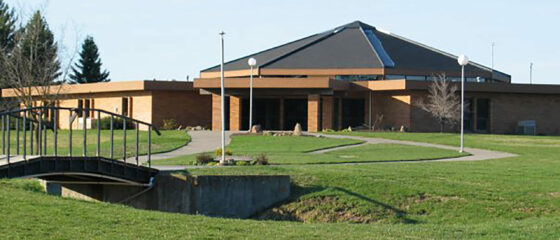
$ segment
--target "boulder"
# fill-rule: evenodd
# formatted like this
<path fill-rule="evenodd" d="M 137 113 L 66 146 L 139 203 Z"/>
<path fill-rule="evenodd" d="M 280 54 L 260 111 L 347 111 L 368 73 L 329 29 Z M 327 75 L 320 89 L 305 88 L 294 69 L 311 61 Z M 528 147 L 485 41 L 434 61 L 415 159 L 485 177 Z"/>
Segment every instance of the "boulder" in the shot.
<path fill-rule="evenodd" d="M 295 126 L 293 133 L 294 136 L 301 136 L 302 134 L 302 129 L 300 124 L 298 122 Z"/>
<path fill-rule="evenodd" d="M 250 131 L 250 133 L 255 133 L 253 134 L 262 133 L 262 130 L 261 125 L 253 125 Z"/>

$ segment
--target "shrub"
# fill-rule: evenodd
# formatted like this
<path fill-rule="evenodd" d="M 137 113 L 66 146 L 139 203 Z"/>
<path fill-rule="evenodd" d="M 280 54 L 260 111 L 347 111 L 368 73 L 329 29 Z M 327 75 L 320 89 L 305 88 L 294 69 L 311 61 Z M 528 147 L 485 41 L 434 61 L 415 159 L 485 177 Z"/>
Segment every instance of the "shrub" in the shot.
<path fill-rule="evenodd" d="M 109 117 L 103 117 L 99 122 L 101 129 L 105 130 L 109 130 L 110 128 L 110 124 L 111 118 Z M 122 129 L 123 127 L 123 119 L 119 117 L 113 117 L 113 129 Z M 129 129 L 135 129 L 135 124 L 131 122 L 133 121 L 128 120 L 127 122 L 126 120 L 126 128 Z"/>
<path fill-rule="evenodd" d="M 220 148 L 218 148 L 214 151 L 216 157 L 217 156 L 221 156 L 222 154 L 222 149 Z M 228 156 L 232 156 L 233 154 L 231 150 L 226 148 L 226 150 L 225 155 Z"/>
<path fill-rule="evenodd" d="M 240 166 L 246 166 L 250 165 L 250 162 L 248 161 L 237 161 L 236 160 L 235 165 Z"/>
<path fill-rule="evenodd" d="M 203 153 L 196 156 L 196 160 L 197 164 L 201 165 L 205 165 L 210 163 L 214 161 L 214 159 L 210 155 L 206 153 Z"/>
<path fill-rule="evenodd" d="M 255 165 L 268 165 L 269 163 L 268 164 L 268 159 L 266 155 L 267 154 L 259 154 L 259 155 L 255 157 L 255 159 L 253 163 Z"/>
<path fill-rule="evenodd" d="M 173 119 L 164 119 L 162 125 L 160 129 L 163 130 L 174 130 L 178 129 L 179 124 L 178 124 L 177 120 Z"/>

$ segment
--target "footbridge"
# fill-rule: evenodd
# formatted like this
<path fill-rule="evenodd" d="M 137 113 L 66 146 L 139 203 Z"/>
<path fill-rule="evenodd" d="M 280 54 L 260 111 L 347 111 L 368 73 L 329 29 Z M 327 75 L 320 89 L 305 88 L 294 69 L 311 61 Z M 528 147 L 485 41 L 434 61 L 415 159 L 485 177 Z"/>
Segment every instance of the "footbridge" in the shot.
<path fill-rule="evenodd" d="M 148 186 L 152 178 L 157 174 L 158 170 L 151 168 L 152 132 L 161 135 L 158 129 L 151 124 L 119 114 L 112 113 L 104 110 L 91 108 L 38 107 L 27 108 L 1 112 L 1 133 L 0 178 L 37 178 L 52 182 L 67 184 L 102 184 Z M 147 166 L 142 166 L 139 161 L 140 154 L 147 154 Z M 67 114 L 69 121 L 61 124 L 61 114 Z M 147 136 L 140 136 L 140 128 L 147 130 Z M 67 124 L 68 128 L 64 130 L 59 130 L 62 124 Z"/>

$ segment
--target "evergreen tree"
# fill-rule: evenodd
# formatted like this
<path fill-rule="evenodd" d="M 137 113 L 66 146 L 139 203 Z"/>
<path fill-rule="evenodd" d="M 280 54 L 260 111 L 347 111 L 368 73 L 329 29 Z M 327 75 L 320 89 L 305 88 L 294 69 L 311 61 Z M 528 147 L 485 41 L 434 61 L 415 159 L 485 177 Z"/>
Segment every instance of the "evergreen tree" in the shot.
<path fill-rule="evenodd" d="M 60 64 L 57 53 L 58 49 L 54 36 L 45 20 L 39 11 L 36 11 L 23 30 L 23 37 L 21 41 L 21 46 L 15 46 L 17 47 L 21 47 L 22 54 L 26 57 L 30 65 L 30 73 L 37 84 L 54 83 L 60 75 Z"/>
<path fill-rule="evenodd" d="M 8 61 L 9 53 L 13 47 L 14 43 L 14 39 L 16 31 L 15 22 L 16 22 L 16 18 L 13 10 L 9 8 L 7 4 L 0 0 L 0 88 L 9 87 L 6 77 L 5 68 L 6 61 Z"/>
<path fill-rule="evenodd" d="M 10 9 L 8 5 L 1 0 L 0 1 L 0 49 L 10 49 L 13 45 L 14 37 L 16 30 L 16 18 L 13 9 Z"/>
<path fill-rule="evenodd" d="M 85 40 L 82 46 L 82 50 L 80 53 L 80 58 L 72 69 L 72 73 L 70 76 L 70 83 L 76 84 L 87 83 L 105 82 L 109 82 L 111 80 L 108 78 L 109 74 L 108 70 L 101 71 L 101 60 L 99 57 L 98 49 L 92 37 L 88 36 Z"/>

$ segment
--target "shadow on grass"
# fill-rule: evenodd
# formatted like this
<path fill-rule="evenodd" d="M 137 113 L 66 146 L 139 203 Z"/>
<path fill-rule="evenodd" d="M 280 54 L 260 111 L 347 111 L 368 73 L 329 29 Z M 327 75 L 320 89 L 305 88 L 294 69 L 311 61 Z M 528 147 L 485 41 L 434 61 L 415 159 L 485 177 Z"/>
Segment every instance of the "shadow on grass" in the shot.
<path fill-rule="evenodd" d="M 343 188 L 337 187 L 309 186 L 305 187 L 294 184 L 291 184 L 292 193 L 289 199 L 273 206 L 268 209 L 254 215 L 253 218 L 260 220 L 272 220 L 295 221 L 302 222 L 306 220 L 298 215 L 302 213 L 297 209 L 283 209 L 283 205 L 302 201 L 301 197 L 306 195 L 320 192 L 330 190 L 349 196 L 360 199 L 361 200 L 380 207 L 386 211 L 393 213 L 394 215 L 400 223 L 409 224 L 417 224 L 419 221 L 407 217 L 407 212 L 390 205 L 351 191 Z M 311 197 L 314 198 L 324 198 L 328 196 Z M 304 204 L 303 208 L 311 206 Z"/>

